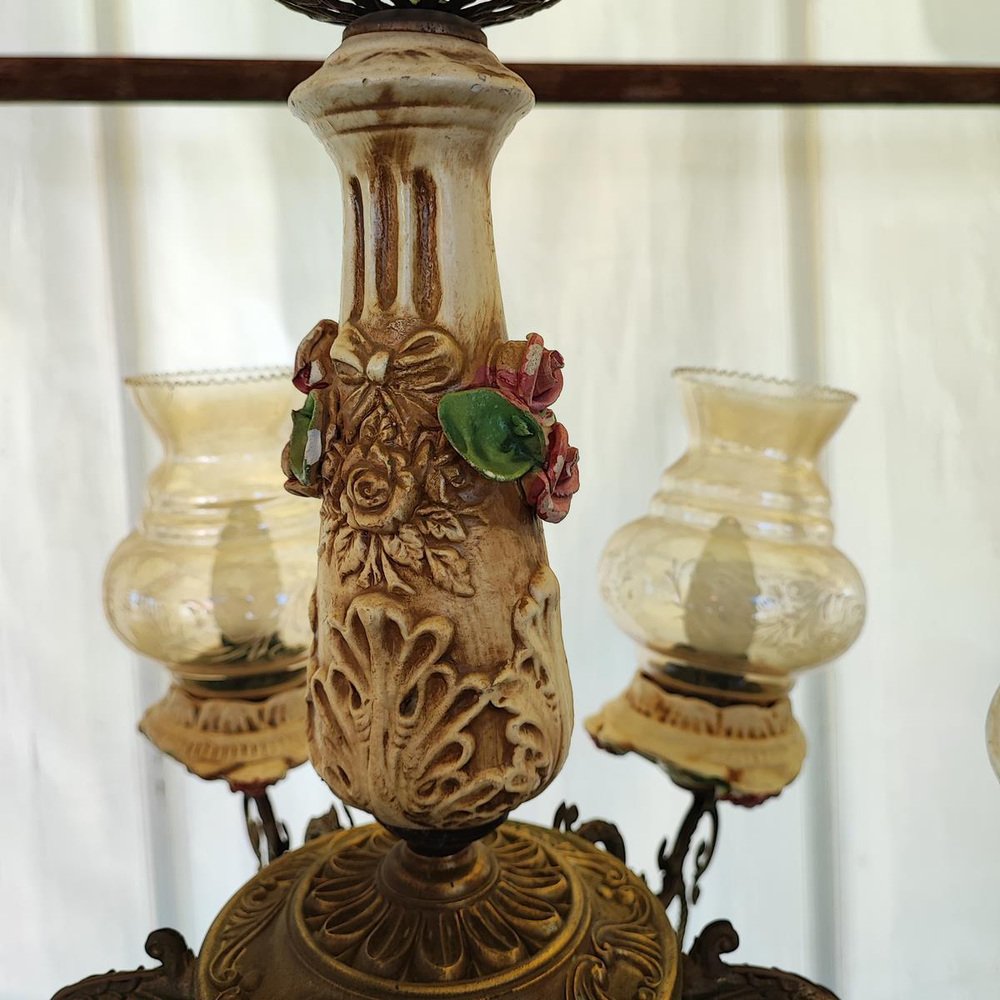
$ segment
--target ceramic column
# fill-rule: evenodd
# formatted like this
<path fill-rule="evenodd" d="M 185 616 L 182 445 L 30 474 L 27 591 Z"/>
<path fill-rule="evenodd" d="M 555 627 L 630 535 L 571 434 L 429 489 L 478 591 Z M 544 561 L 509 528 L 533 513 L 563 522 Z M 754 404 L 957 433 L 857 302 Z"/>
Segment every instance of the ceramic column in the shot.
<path fill-rule="evenodd" d="M 534 102 L 527 85 L 492 56 L 471 26 L 457 34 L 349 30 L 342 46 L 292 97 L 292 108 L 319 136 L 340 170 L 346 211 L 341 322 L 320 324 L 300 349 L 301 388 L 310 392 L 305 415 L 311 440 L 291 462 L 299 472 L 292 488 L 324 499 L 315 613 L 316 641 L 309 685 L 311 759 L 337 795 L 400 830 L 484 828 L 547 786 L 566 759 L 572 723 L 572 696 L 561 634 L 558 583 L 549 565 L 529 483 L 515 475 L 539 463 L 518 465 L 522 438 L 544 450 L 552 427 L 515 407 L 497 412 L 462 408 L 461 393 L 510 371 L 548 364 L 554 377 L 562 360 L 533 341 L 507 345 L 490 210 L 490 172 L 501 143 Z M 439 421 L 439 406 L 452 395 L 460 412 L 451 439 L 462 436 L 466 458 L 453 448 Z"/>

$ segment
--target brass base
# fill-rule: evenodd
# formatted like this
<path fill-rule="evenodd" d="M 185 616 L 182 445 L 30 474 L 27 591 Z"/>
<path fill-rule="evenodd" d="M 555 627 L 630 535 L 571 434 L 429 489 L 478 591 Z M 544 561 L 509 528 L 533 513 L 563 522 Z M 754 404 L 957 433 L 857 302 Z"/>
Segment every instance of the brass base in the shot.
<path fill-rule="evenodd" d="M 736 704 L 725 706 L 668 690 L 646 673 L 639 670 L 627 691 L 585 722 L 587 730 L 598 745 L 614 753 L 636 752 L 665 767 L 673 776 L 682 773 L 723 786 L 729 797 L 752 800 L 777 795 L 798 776 L 805 758 L 807 744 L 786 697 L 770 705 Z"/>
<path fill-rule="evenodd" d="M 235 790 L 253 791 L 276 782 L 292 768 L 308 760 L 305 693 L 301 686 L 258 701 L 199 698 L 173 684 L 163 699 L 147 710 L 138 728 L 157 748 L 176 759 L 196 775 L 204 779 L 226 779 Z"/>
<path fill-rule="evenodd" d="M 421 857 L 379 826 L 370 825 L 325 836 L 271 864 L 228 903 L 208 933 L 198 964 L 198 999 L 263 998 L 270 1000 L 417 1000 L 494 1000 L 517 997 L 527 1000 L 669 1000 L 679 994 L 679 957 L 675 936 L 656 897 L 622 863 L 579 837 L 518 823 L 509 823 L 450 858 Z"/>

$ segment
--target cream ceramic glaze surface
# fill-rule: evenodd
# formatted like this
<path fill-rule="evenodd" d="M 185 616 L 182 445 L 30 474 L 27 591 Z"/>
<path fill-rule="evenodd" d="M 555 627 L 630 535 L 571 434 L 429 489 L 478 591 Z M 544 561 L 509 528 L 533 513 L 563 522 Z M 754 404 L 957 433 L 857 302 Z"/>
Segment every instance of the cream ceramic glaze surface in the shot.
<path fill-rule="evenodd" d="M 340 323 L 326 325 L 332 385 L 315 393 L 318 420 L 326 429 L 317 493 L 324 500 L 315 614 L 316 642 L 309 677 L 310 737 L 314 766 L 339 797 L 398 828 L 482 827 L 544 790 L 565 761 L 572 727 L 572 697 L 561 629 L 558 583 L 548 564 L 542 530 L 517 483 L 495 483 L 481 476 L 454 451 L 438 425 L 437 406 L 444 394 L 471 385 L 506 332 L 494 247 L 489 195 L 491 165 L 503 141 L 534 101 L 528 88 L 481 44 L 452 36 L 397 31 L 349 36 L 318 73 L 293 92 L 291 107 L 316 133 L 340 169 L 344 200 L 345 238 Z"/>

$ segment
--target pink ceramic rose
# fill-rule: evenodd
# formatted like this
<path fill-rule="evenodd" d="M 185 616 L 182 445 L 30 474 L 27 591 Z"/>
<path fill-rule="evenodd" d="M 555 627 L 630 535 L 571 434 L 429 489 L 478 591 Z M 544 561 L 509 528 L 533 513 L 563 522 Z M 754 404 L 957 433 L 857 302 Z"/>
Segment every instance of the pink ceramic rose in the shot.
<path fill-rule="evenodd" d="M 496 389 L 512 402 L 532 413 L 541 414 L 554 404 L 562 391 L 564 359 L 559 352 L 545 348 L 543 338 L 534 332 L 525 341 L 505 342 L 496 346 L 479 384 Z"/>
<path fill-rule="evenodd" d="M 521 481 L 527 502 L 534 508 L 539 518 L 551 523 L 557 523 L 563 520 L 569 511 L 573 496 L 579 490 L 580 482 L 578 465 L 579 457 L 578 450 L 570 445 L 568 433 L 564 425 L 555 423 L 549 433 L 547 454 L 545 464 L 541 469 L 528 473 Z"/>

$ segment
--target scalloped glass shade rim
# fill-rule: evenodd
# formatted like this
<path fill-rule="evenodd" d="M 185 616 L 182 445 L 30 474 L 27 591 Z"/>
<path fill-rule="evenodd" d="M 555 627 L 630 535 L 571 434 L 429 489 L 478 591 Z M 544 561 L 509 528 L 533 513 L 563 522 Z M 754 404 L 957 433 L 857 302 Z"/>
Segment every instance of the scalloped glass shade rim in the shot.
<path fill-rule="evenodd" d="M 122 382 L 130 388 L 163 387 L 215 386 L 290 380 L 293 374 L 290 368 L 278 366 L 221 369 L 215 370 L 195 370 L 161 373 L 138 374 L 125 377 Z"/>
<path fill-rule="evenodd" d="M 744 373 L 736 371 L 697 367 L 678 367 L 671 373 L 679 381 L 694 385 L 702 385 L 713 389 L 777 401 L 787 400 L 794 402 L 810 401 L 835 403 L 841 405 L 849 405 L 857 402 L 857 396 L 851 392 L 823 385 L 788 379 Z"/>

